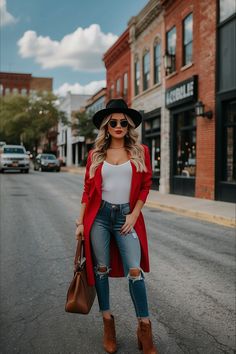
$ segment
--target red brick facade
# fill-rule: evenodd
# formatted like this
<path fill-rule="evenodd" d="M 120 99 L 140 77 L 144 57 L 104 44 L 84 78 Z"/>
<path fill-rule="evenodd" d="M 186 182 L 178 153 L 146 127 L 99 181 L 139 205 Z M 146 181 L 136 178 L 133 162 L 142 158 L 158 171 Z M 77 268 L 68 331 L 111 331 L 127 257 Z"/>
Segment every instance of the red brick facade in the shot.
<path fill-rule="evenodd" d="M 0 73 L 0 77 L 1 95 L 5 96 L 3 95 L 10 93 L 14 93 L 28 95 L 32 89 L 32 91 L 47 91 L 49 92 L 52 91 L 52 85 L 53 79 L 51 78 L 38 77 L 34 77 L 30 74 L 19 73 L 1 72 Z"/>
<path fill-rule="evenodd" d="M 209 120 L 201 117 L 197 117 L 196 124 L 197 141 L 196 142 L 196 173 L 195 196 L 208 199 L 215 199 L 215 83 L 216 61 L 216 1 L 212 0 L 207 1 L 201 0 L 178 0 L 174 1 L 162 1 L 165 11 L 165 25 L 166 33 L 174 26 L 176 26 L 176 71 L 166 77 L 166 89 L 167 89 L 195 75 L 198 75 L 198 101 L 202 101 L 205 106 L 205 111 L 213 111 L 213 118 Z M 183 66 L 183 20 L 189 13 L 193 13 L 193 55 L 191 64 Z"/>
<path fill-rule="evenodd" d="M 131 76 L 130 69 L 131 57 L 129 45 L 129 29 L 126 30 L 118 39 L 113 45 L 104 55 L 103 59 L 105 64 L 106 70 L 107 93 L 106 97 L 106 101 L 112 98 L 123 97 L 129 106 L 131 105 Z M 117 92 L 117 83 L 120 79 L 120 90 L 121 91 Z M 127 75 L 127 89 L 125 93 L 125 75 Z"/>

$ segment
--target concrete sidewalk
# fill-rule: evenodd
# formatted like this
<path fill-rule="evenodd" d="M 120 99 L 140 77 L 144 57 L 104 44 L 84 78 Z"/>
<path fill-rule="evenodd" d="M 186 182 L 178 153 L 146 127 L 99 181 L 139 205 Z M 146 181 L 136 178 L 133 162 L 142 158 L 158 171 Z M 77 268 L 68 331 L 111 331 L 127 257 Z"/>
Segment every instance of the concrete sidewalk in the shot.
<path fill-rule="evenodd" d="M 236 227 L 236 204 L 193 197 L 188 197 L 179 195 L 171 194 L 162 194 L 158 191 L 154 190 L 150 190 L 149 196 L 145 205 L 148 207 L 155 208 L 171 212 L 174 212 L 180 215 L 188 216 L 190 217 L 215 223 L 229 227 Z M 76 167 L 62 167 L 61 170 L 67 172 L 84 175 L 85 171 L 85 167 Z"/>

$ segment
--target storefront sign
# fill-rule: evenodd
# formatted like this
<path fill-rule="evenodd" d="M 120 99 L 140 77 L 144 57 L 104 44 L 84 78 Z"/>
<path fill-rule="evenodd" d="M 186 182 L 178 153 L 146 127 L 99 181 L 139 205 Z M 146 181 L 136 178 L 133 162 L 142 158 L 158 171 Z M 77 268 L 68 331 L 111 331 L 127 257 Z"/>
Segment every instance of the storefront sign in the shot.
<path fill-rule="evenodd" d="M 182 104 L 186 102 L 193 101 L 197 100 L 197 76 L 193 76 L 193 77 L 178 84 L 173 87 L 166 90 L 166 107 L 169 108 Z"/>

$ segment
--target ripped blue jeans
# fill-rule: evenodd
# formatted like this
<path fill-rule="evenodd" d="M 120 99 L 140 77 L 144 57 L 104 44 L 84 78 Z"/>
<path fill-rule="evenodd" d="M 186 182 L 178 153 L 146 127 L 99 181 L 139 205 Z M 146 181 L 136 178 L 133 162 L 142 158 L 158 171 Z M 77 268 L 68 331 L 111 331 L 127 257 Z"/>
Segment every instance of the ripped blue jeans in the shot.
<path fill-rule="evenodd" d="M 95 275 L 95 285 L 98 297 L 99 307 L 101 312 L 110 310 L 109 287 L 109 279 L 108 274 L 110 270 L 110 243 L 111 237 L 114 237 L 121 256 L 124 272 L 129 282 L 129 289 L 132 301 L 134 306 L 137 318 L 149 317 L 145 283 L 144 280 L 144 273 L 140 267 L 141 251 L 138 236 L 133 228 L 130 233 L 123 235 L 119 232 L 126 219 L 126 215 L 130 213 L 130 208 L 129 203 L 121 204 L 113 204 L 106 201 L 102 200 L 99 210 L 91 229 L 91 235 L 90 233 Z M 139 275 L 137 276 L 132 276 L 129 270 L 134 268 L 140 270 Z M 101 271 L 101 268 L 105 268 L 105 271 Z"/>

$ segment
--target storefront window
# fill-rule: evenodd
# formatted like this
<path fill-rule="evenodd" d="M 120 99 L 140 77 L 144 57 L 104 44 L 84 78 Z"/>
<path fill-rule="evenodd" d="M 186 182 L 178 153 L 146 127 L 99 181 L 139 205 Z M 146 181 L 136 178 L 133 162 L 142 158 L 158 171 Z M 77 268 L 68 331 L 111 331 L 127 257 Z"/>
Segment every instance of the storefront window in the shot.
<path fill-rule="evenodd" d="M 232 101 L 234 102 L 228 102 L 225 106 L 225 128 L 224 151 L 223 156 L 225 156 L 225 159 L 222 159 L 225 161 L 223 170 L 224 172 L 224 180 L 228 182 L 235 183 L 236 183 L 236 101 Z"/>
<path fill-rule="evenodd" d="M 219 3 L 220 21 L 221 22 L 225 20 L 231 16 L 232 15 L 236 13 L 236 1 L 234 0 L 220 0 Z"/>
<path fill-rule="evenodd" d="M 176 122 L 176 165 L 175 174 L 179 176 L 190 177 L 196 177 L 196 119 L 194 111 L 185 111 L 187 112 L 182 112 L 175 116 Z"/>
<path fill-rule="evenodd" d="M 158 136 L 152 139 L 151 138 L 152 150 L 151 156 L 152 160 L 152 163 L 153 175 L 157 177 L 160 177 L 160 159 L 161 161 L 160 152 L 160 135 L 158 135 Z"/>
<path fill-rule="evenodd" d="M 183 65 L 186 65 L 192 62 L 192 50 L 193 32 L 193 18 L 192 14 L 189 14 L 184 20 L 184 27 L 183 25 L 184 33 L 184 51 L 184 56 Z"/>
<path fill-rule="evenodd" d="M 145 139 L 146 143 L 149 147 L 150 151 L 151 159 L 153 173 L 153 177 L 158 179 L 160 176 L 160 162 L 161 158 L 160 139 L 160 123 L 161 119 L 159 115 L 145 120 Z"/>

